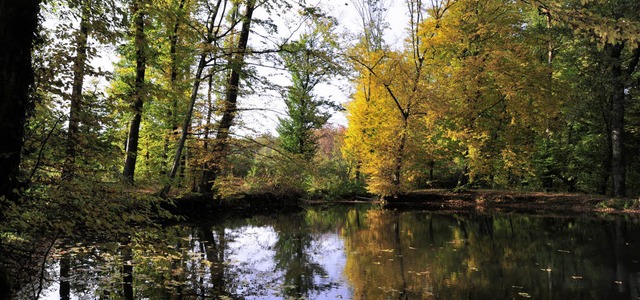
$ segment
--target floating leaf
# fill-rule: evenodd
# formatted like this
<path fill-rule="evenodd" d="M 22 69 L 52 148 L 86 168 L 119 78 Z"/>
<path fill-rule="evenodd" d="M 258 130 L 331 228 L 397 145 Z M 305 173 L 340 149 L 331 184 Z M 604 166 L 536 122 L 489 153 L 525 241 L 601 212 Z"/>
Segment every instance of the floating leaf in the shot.
<path fill-rule="evenodd" d="M 519 292 L 518 295 L 525 298 L 531 298 L 531 295 L 525 292 Z"/>

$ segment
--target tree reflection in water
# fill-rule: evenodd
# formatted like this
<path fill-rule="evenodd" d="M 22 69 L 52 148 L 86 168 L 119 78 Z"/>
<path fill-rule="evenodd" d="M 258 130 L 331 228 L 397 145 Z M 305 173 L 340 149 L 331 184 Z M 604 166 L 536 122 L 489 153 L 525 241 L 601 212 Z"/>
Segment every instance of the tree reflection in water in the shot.
<path fill-rule="evenodd" d="M 319 299 L 490 299 L 538 298 L 543 299 L 632 299 L 640 296 L 640 227 L 637 219 L 588 216 L 559 217 L 509 214 L 463 213 L 446 213 L 422 211 L 392 211 L 362 206 L 338 206 L 329 208 L 310 208 L 301 212 L 264 216 L 227 218 L 215 223 L 186 224 L 139 230 L 128 243 L 76 241 L 59 247 L 47 273 L 61 275 L 48 291 L 50 296 L 116 299 L 224 299 L 287 299 L 296 298 Z M 128 248 L 131 258 L 131 290 L 127 291 Z"/>
<path fill-rule="evenodd" d="M 310 253 L 313 239 L 310 233 L 309 225 L 306 222 L 302 214 L 296 214 L 292 216 L 283 216 L 279 217 L 274 220 L 274 228 L 278 234 L 278 240 L 275 246 L 275 254 L 274 258 L 276 266 L 276 271 L 280 271 L 284 273 L 283 278 L 282 293 L 285 298 L 292 298 L 296 299 L 309 296 L 312 291 L 318 291 L 331 288 L 331 284 L 319 284 L 318 279 L 326 277 L 327 273 L 322 266 L 313 260 Z"/>
<path fill-rule="evenodd" d="M 526 216 L 522 215 L 448 214 L 384 211 L 368 211 L 360 222 L 367 225 L 356 231 L 350 231 L 346 241 L 346 249 L 349 253 L 346 271 L 354 290 L 354 299 L 491 299 L 509 299 L 523 297 L 550 299 L 591 299 L 595 298 L 626 299 L 638 297 L 639 247 L 637 229 L 631 237 L 624 226 L 638 227 L 637 221 L 610 221 L 594 218 Z"/>

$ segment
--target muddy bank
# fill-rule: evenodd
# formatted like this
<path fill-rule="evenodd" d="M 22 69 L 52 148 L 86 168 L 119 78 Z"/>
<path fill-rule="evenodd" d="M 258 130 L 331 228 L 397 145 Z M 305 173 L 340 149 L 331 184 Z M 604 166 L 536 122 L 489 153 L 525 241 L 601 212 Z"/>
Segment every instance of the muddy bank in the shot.
<path fill-rule="evenodd" d="M 303 200 L 300 195 L 278 195 L 269 193 L 261 194 L 249 194 L 229 199 L 220 199 L 211 194 L 192 194 L 173 198 L 172 204 L 164 206 L 172 213 L 185 216 L 205 216 L 234 213 L 250 213 L 263 212 L 276 213 L 280 211 L 300 210 L 307 206 L 326 205 L 352 203 L 369 203 L 376 204 L 385 209 L 392 209 L 409 210 L 418 209 L 451 211 L 464 210 L 483 210 L 499 212 L 548 213 L 602 213 L 635 214 L 640 215 L 640 200 L 629 198 L 613 198 L 597 195 L 491 190 L 470 190 L 459 192 L 441 189 L 418 190 L 392 198 L 387 198 L 382 201 L 377 197 L 356 197 L 352 199 L 344 199 L 339 201 Z"/>
<path fill-rule="evenodd" d="M 385 199 L 384 207 L 391 209 L 409 209 L 422 207 L 426 209 L 458 209 L 465 208 L 486 209 L 500 211 L 527 212 L 566 212 L 571 213 L 594 212 L 613 213 L 640 214 L 640 200 L 630 198 L 614 198 L 598 195 L 513 191 L 489 190 L 470 190 L 459 192 L 454 192 L 447 190 L 418 190 L 393 198 Z"/>

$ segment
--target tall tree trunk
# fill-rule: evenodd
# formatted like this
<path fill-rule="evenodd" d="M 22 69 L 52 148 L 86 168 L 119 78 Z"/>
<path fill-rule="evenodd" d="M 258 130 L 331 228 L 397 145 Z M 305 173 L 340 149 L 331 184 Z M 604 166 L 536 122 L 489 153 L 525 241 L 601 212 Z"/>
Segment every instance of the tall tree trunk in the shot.
<path fill-rule="evenodd" d="M 628 42 L 622 42 L 617 44 L 606 44 L 604 49 L 609 61 L 611 86 L 610 85 L 611 115 L 610 133 L 611 147 L 611 175 L 613 187 L 612 192 L 613 196 L 618 197 L 622 197 L 626 196 L 626 184 L 625 179 L 626 175 L 624 137 L 625 99 L 627 90 L 640 61 L 640 47 Z M 625 57 L 623 52 L 626 47 L 633 47 L 630 52 L 631 57 Z"/>
<path fill-rule="evenodd" d="M 212 115 L 214 110 L 212 97 L 213 89 L 213 76 L 209 76 L 208 86 L 207 101 L 207 113 L 205 122 L 204 133 L 203 145 L 205 160 L 203 164 L 203 168 L 198 189 L 202 192 L 207 192 L 211 190 L 208 186 L 208 181 L 212 176 L 211 163 L 207 157 L 209 148 L 209 139 L 211 128 L 211 121 Z"/>
<path fill-rule="evenodd" d="M 624 197 L 626 193 L 625 188 L 625 178 L 626 170 L 624 162 L 624 121 L 625 107 L 624 103 L 625 99 L 625 88 L 622 67 L 621 55 L 625 44 L 618 44 L 614 45 L 608 44 L 604 48 L 610 61 L 611 99 L 611 149 L 612 153 L 611 160 L 611 170 L 613 187 L 612 192 L 614 197 Z"/>
<path fill-rule="evenodd" d="M 170 41 L 170 71 L 169 86 L 171 91 L 172 105 L 167 111 L 167 116 L 171 126 L 171 134 L 174 134 L 178 128 L 178 122 L 176 117 L 178 113 L 177 108 L 178 99 L 176 91 L 176 85 L 178 77 L 177 47 L 179 39 L 180 17 L 176 16 L 171 35 L 169 39 Z M 169 139 L 170 135 L 166 135 L 164 140 L 163 155 L 163 162 L 168 164 Z M 180 14 L 184 8 L 185 0 L 180 0 L 178 11 Z"/>
<path fill-rule="evenodd" d="M 183 187 L 183 185 L 185 182 L 186 173 L 187 161 L 187 156 L 189 153 L 189 148 L 185 139 L 185 144 L 183 148 L 182 154 L 180 158 L 179 175 L 178 173 L 180 180 L 179 178 L 178 185 L 179 187 Z"/>
<path fill-rule="evenodd" d="M 24 130 L 28 110 L 31 104 L 30 97 L 30 88 L 34 79 L 31 58 L 34 37 L 37 27 L 40 0 L 22 0 L 20 1 L 0 1 L 0 46 L 0 88 L 0 198 L 4 197 L 11 200 L 17 200 L 18 194 L 13 191 L 19 186 L 18 176 L 23 144 Z M 11 293 L 11 285 L 8 273 L 4 266 L 3 260 L 0 256 L 0 299 L 10 299 Z M 4 204 L 0 204 L 0 222 L 4 221 Z M 3 240 L 0 236 L 0 244 Z"/>
<path fill-rule="evenodd" d="M 37 26 L 37 17 L 39 10 L 39 0 L 25 0 L 21 1 L 0 1 L 0 46 L 0 87 L 0 196 L 5 196 L 12 199 L 17 196 L 13 191 L 18 185 L 19 168 L 23 144 L 24 128 L 27 112 L 31 104 L 29 97 L 31 86 L 33 82 L 33 71 L 31 63 L 31 55 L 33 39 Z"/>
<path fill-rule="evenodd" d="M 191 94 L 189 107 L 183 123 L 182 132 L 179 139 L 171 170 L 168 175 L 169 182 L 165 185 L 159 193 L 163 197 L 167 195 L 171 187 L 171 182 L 176 176 L 180 164 L 180 160 L 188 133 L 195 104 L 197 97 L 200 84 L 202 80 L 203 71 L 207 64 L 207 60 L 208 52 L 203 52 L 200 56 L 199 62 L 197 67 Z M 216 20 L 221 7 L 221 0 L 218 0 L 213 11 L 210 15 L 207 27 L 207 37 L 205 42 L 209 45 L 219 38 L 214 31 Z M 221 13 L 224 14 L 224 8 Z"/>
<path fill-rule="evenodd" d="M 229 131 L 233 123 L 237 110 L 237 101 L 239 89 L 239 84 L 242 72 L 251 25 L 253 12 L 254 12 L 256 0 L 248 0 L 245 12 L 243 16 L 244 19 L 237 47 L 237 51 L 233 56 L 230 62 L 231 68 L 231 73 L 228 78 L 222 118 L 220 120 L 214 145 L 213 146 L 214 160 L 215 164 L 212 167 L 211 177 L 206 179 L 202 189 L 205 191 L 211 191 L 213 184 L 221 170 L 221 161 L 224 157 L 228 147 L 229 143 L 228 139 L 229 135 Z"/>
<path fill-rule="evenodd" d="M 552 27 L 552 19 L 551 12 L 547 9 L 543 10 L 544 13 L 546 18 L 547 36 L 548 41 L 547 42 L 547 64 L 549 68 L 552 68 L 554 56 L 553 32 L 551 31 Z M 551 76 L 554 73 L 550 72 Z"/>
<path fill-rule="evenodd" d="M 600 178 L 599 187 L 600 194 L 606 195 L 613 185 L 610 181 L 611 177 L 612 145 L 611 132 L 611 106 L 608 102 L 604 107 L 602 114 L 603 119 L 604 123 L 603 133 L 606 139 L 605 141 L 606 143 L 606 154 L 603 158 L 602 168 L 602 172 Z"/>
<path fill-rule="evenodd" d="M 129 133 L 126 146 L 126 155 L 123 174 L 125 180 L 131 183 L 134 183 L 135 168 L 138 150 L 139 135 L 144 99 L 145 89 L 144 85 L 146 68 L 146 52 L 145 54 L 146 40 L 144 30 L 144 5 L 143 0 L 136 0 L 133 4 L 133 10 L 135 21 L 135 36 L 134 41 L 136 49 L 136 74 L 133 94 L 134 100 L 133 108 L 134 116 L 130 124 Z"/>
<path fill-rule="evenodd" d="M 86 72 L 87 52 L 87 44 L 89 33 L 89 26 L 90 6 L 88 1 L 81 3 L 82 16 L 80 24 L 80 28 L 76 38 L 76 56 L 74 61 L 73 78 L 69 118 L 69 122 L 67 134 L 67 142 L 65 154 L 65 161 L 62 172 L 62 177 L 65 181 L 71 179 L 75 173 L 76 167 L 76 162 L 75 162 L 80 141 L 79 130 L 79 126 L 83 116 L 83 97 L 82 93 L 84 78 Z"/>
<path fill-rule="evenodd" d="M 432 182 L 434 181 L 434 176 L 435 160 L 434 161 L 433 159 L 429 161 L 429 181 Z"/>
<path fill-rule="evenodd" d="M 194 108 L 198 93 L 199 88 L 202 78 L 202 74 L 206 64 L 207 53 L 202 53 L 198 65 L 191 94 L 189 107 L 183 125 L 181 133 L 176 150 L 172 167 L 168 175 L 170 181 L 174 179 L 178 171 L 183 150 L 188 133 Z M 171 186 L 171 181 L 163 187 L 160 193 L 161 196 L 165 196 L 169 193 Z"/>

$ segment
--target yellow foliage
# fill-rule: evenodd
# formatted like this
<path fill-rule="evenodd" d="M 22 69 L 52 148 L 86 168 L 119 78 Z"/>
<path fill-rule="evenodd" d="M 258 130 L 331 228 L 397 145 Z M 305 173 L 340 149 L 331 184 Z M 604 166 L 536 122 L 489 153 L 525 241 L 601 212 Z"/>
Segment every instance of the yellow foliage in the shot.
<path fill-rule="evenodd" d="M 462 169 L 466 165 L 471 179 L 503 172 L 511 174 L 526 173 L 527 167 L 520 162 L 528 161 L 530 138 L 546 129 L 550 118 L 557 114 L 559 101 L 552 99 L 556 91 L 546 63 L 535 56 L 534 45 L 526 43 L 522 37 L 524 17 L 520 5 L 507 0 L 476 1 L 470 0 L 459 0 L 445 10 L 427 10 L 432 14 L 420 24 L 402 51 L 369 51 L 362 47 L 350 51 L 359 77 L 353 81 L 357 89 L 348 108 L 349 125 L 344 150 L 359 161 L 361 173 L 365 174 L 371 192 L 383 195 L 397 193 L 407 186 L 407 179 L 417 179 L 424 172 L 426 161 L 446 160 Z M 395 171 L 401 170 L 400 184 L 394 183 Z"/>

